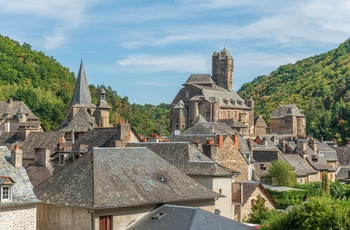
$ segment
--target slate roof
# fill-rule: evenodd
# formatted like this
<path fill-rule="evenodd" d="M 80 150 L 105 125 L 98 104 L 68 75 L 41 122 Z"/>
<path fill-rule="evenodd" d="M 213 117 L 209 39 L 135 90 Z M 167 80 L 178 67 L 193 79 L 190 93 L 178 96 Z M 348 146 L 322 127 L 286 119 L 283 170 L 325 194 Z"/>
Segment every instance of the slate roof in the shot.
<path fill-rule="evenodd" d="M 337 154 L 336 155 L 336 150 L 328 145 L 328 144 L 320 142 L 320 141 L 316 139 L 317 147 L 320 151 L 320 152 L 324 154 L 324 158 L 325 158 L 327 162 L 338 161 Z"/>
<path fill-rule="evenodd" d="M 225 168 L 219 165 L 196 148 L 187 142 L 141 142 L 139 143 L 130 143 L 126 146 L 135 147 L 146 147 L 188 175 L 201 175 L 224 176 L 231 176 L 239 174 L 238 172 Z"/>
<path fill-rule="evenodd" d="M 190 76 L 184 84 L 183 84 L 184 86 L 193 84 L 204 85 L 210 85 L 215 84 L 215 83 L 210 75 L 211 74 L 191 74 Z"/>
<path fill-rule="evenodd" d="M 335 178 L 336 180 L 345 181 L 350 179 L 349 175 L 350 169 L 350 167 L 346 166 L 340 166 L 337 171 Z"/>
<path fill-rule="evenodd" d="M 117 135 L 118 133 L 118 128 L 116 127 L 113 127 L 109 128 L 96 128 L 90 131 L 76 141 L 73 145 L 72 151 L 77 152 L 79 151 L 79 146 L 83 144 L 88 145 L 87 151 L 90 151 L 92 148 L 97 147 L 107 147 L 108 141 L 118 139 Z"/>
<path fill-rule="evenodd" d="M 338 162 L 340 166 L 350 166 L 350 148 L 348 147 L 336 147 L 335 149 L 336 151 Z"/>
<path fill-rule="evenodd" d="M 4 146 L 0 146 L 0 176 L 7 176 L 11 178 L 15 182 L 12 188 L 13 188 L 12 201 L 10 202 L 0 202 L 0 207 L 7 206 L 13 206 L 23 204 L 35 203 L 39 202 L 33 191 L 33 187 L 24 168 L 24 167 L 15 168 L 11 163 L 11 154 L 9 150 Z"/>
<path fill-rule="evenodd" d="M 22 150 L 23 152 L 23 158 L 34 158 L 35 156 L 35 148 L 45 148 L 51 151 L 51 154 L 54 154 L 57 144 L 62 137 L 64 135 L 60 132 L 31 132 L 27 138 L 23 141 L 19 141 L 18 144 Z"/>
<path fill-rule="evenodd" d="M 169 205 L 164 205 L 147 214 L 131 226 L 126 229 L 129 230 L 143 230 L 147 229 L 158 230 L 165 230 L 163 229 L 172 230 L 200 230 L 198 229 L 205 230 L 250 230 L 254 228 L 235 221 L 231 219 L 203 210 L 199 208 L 183 206 Z"/>
<path fill-rule="evenodd" d="M 267 124 L 265 120 L 261 114 L 259 116 L 255 118 L 255 122 L 253 123 L 255 123 L 255 127 L 267 127 Z"/>
<path fill-rule="evenodd" d="M 9 148 L 11 145 L 18 141 L 17 137 L 17 133 L 15 132 L 2 132 L 0 135 L 0 146 L 5 146 Z"/>
<path fill-rule="evenodd" d="M 307 152 L 307 156 L 306 158 L 307 160 L 313 168 L 319 171 L 321 170 L 321 171 L 325 170 L 330 171 L 335 171 L 332 166 L 328 164 L 324 156 L 320 155 L 317 153 L 316 153 L 308 146 Z M 316 156 L 317 158 L 317 162 L 313 161 L 313 156 Z"/>
<path fill-rule="evenodd" d="M 7 101 L 0 101 L 0 117 L 4 118 L 6 117 L 12 119 L 15 119 L 17 113 L 20 109 L 22 106 L 22 113 L 28 114 L 28 120 L 39 120 L 39 118 L 35 115 L 34 114 L 23 101 L 12 101 L 11 99 Z M 5 114 L 9 114 L 6 116 L 5 115 Z"/>
<path fill-rule="evenodd" d="M 71 132 L 73 129 L 74 131 L 75 132 L 87 132 L 90 130 L 91 130 L 97 126 L 94 120 L 82 106 L 77 113 L 69 123 L 68 124 L 65 120 L 57 130 L 58 131 L 67 132 Z"/>
<path fill-rule="evenodd" d="M 272 163 L 270 162 L 255 162 L 254 165 L 254 174 L 258 176 L 260 178 L 266 177 L 268 173 L 268 169 L 271 167 Z M 265 170 L 261 169 L 261 165 L 265 165 L 264 166 L 266 169 Z"/>
<path fill-rule="evenodd" d="M 214 132 L 220 135 L 225 135 L 234 134 L 237 132 L 234 130 L 226 124 L 225 123 L 215 122 L 202 122 L 200 121 L 198 122 L 183 132 L 181 133 L 186 134 L 211 134 L 211 128 L 213 128 Z"/>
<path fill-rule="evenodd" d="M 299 177 L 302 176 L 306 176 L 310 174 L 317 174 L 317 171 L 310 166 L 305 159 L 298 154 L 284 154 L 283 156 L 287 161 L 294 169 L 295 174 Z"/>
<path fill-rule="evenodd" d="M 258 146 L 260 147 L 254 147 L 253 150 L 253 158 L 258 162 L 269 162 L 280 159 L 285 161 L 285 159 L 283 157 L 283 153 L 276 147 L 262 147 Z"/>
<path fill-rule="evenodd" d="M 146 148 L 96 148 L 89 153 L 81 157 L 35 188 L 36 195 L 44 202 L 48 204 L 78 207 L 99 209 L 132 206 L 193 200 L 206 200 L 220 197 L 221 195 L 207 189 L 202 186 L 153 152 Z"/>
<path fill-rule="evenodd" d="M 229 127 L 236 128 L 247 128 L 248 126 L 249 125 L 245 125 L 237 120 L 238 119 L 230 118 L 228 119 L 219 119 L 218 122 L 224 123 L 228 125 Z"/>
<path fill-rule="evenodd" d="M 291 116 L 291 115 L 299 117 L 305 117 L 305 115 L 300 112 L 300 111 L 295 104 L 288 104 L 284 105 L 279 105 L 275 111 L 270 115 L 270 119 L 273 118 L 282 118 L 286 116 Z"/>
<path fill-rule="evenodd" d="M 92 104 L 91 95 L 89 89 L 87 80 L 83 64 L 82 60 L 81 62 L 79 72 L 77 76 L 77 79 L 73 94 L 72 100 L 70 106 L 73 106 L 77 104 L 84 107 L 96 107 L 94 106 L 96 105 Z"/>

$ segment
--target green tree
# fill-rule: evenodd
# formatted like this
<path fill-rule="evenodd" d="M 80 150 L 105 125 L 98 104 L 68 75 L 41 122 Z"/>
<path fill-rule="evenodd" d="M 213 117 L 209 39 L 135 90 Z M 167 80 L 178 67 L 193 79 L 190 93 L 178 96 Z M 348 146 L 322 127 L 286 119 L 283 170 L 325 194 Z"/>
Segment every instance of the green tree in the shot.
<path fill-rule="evenodd" d="M 251 223 L 260 224 L 267 220 L 273 215 L 274 211 L 269 210 L 265 205 L 266 201 L 261 195 L 258 195 L 256 200 L 253 206 L 252 207 L 251 212 L 248 217 L 244 220 L 244 222 Z"/>
<path fill-rule="evenodd" d="M 327 194 L 330 194 L 330 182 L 328 177 L 328 173 L 327 172 L 323 172 L 322 177 L 322 187 L 323 191 Z"/>
<path fill-rule="evenodd" d="M 285 213 L 281 213 L 266 221 L 265 221 L 260 229 L 279 230 L 300 229 L 307 230 L 311 229 L 328 230 L 330 229 L 335 230 L 343 230 L 350 229 L 350 210 L 349 206 L 344 206 L 341 202 L 337 200 L 333 200 L 328 197 L 313 197 L 306 202 L 296 206 L 291 210 Z"/>
<path fill-rule="evenodd" d="M 267 175 L 267 179 L 270 184 L 280 186 L 285 186 L 289 187 L 293 186 L 296 182 L 296 176 L 294 172 L 293 173 L 293 168 L 287 163 L 281 160 L 275 160 L 277 161 L 272 161 L 272 164 L 268 171 Z"/>

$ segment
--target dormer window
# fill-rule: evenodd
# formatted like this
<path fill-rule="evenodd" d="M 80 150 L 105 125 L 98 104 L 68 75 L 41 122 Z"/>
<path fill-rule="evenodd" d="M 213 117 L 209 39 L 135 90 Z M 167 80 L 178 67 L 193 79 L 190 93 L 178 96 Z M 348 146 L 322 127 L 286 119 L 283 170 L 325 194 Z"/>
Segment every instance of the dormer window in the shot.
<path fill-rule="evenodd" d="M 2 186 L 1 189 L 1 202 L 8 201 L 12 201 L 12 186 Z"/>
<path fill-rule="evenodd" d="M 239 105 L 242 105 L 242 101 L 238 100 L 240 101 L 237 101 Z"/>
<path fill-rule="evenodd" d="M 5 202 L 12 201 L 12 187 L 15 182 L 8 176 L 0 176 L 0 202 Z"/>
<path fill-rule="evenodd" d="M 316 155 L 312 155 L 312 160 L 313 162 L 317 162 L 318 161 L 318 157 Z"/>
<path fill-rule="evenodd" d="M 223 98 L 223 102 L 226 104 L 228 104 L 228 100 L 225 98 Z"/>
<path fill-rule="evenodd" d="M 230 100 L 230 103 L 233 105 L 235 105 L 235 101 L 234 100 Z"/>

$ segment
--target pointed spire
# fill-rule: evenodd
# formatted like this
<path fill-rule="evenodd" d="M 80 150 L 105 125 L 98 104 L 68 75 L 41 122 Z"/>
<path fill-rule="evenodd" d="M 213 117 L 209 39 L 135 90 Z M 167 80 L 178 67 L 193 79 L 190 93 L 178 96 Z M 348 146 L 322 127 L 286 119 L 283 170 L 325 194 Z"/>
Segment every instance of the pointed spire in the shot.
<path fill-rule="evenodd" d="M 82 106 L 87 107 L 91 106 L 91 95 L 89 89 L 87 80 L 83 64 L 82 60 L 81 62 L 79 72 L 77 76 L 77 79 L 71 103 L 71 106 L 78 104 Z"/>

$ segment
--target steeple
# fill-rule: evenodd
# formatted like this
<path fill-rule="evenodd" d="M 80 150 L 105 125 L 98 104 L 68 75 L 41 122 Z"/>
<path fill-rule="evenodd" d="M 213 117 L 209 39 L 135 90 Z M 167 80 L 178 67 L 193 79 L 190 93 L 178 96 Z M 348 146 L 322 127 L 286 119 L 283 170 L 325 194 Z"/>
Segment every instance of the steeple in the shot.
<path fill-rule="evenodd" d="M 83 64 L 82 60 L 81 62 L 79 72 L 77 76 L 77 79 L 70 107 L 76 104 L 78 104 L 84 107 L 90 107 L 92 103 L 91 96 L 89 89 L 87 80 Z"/>

